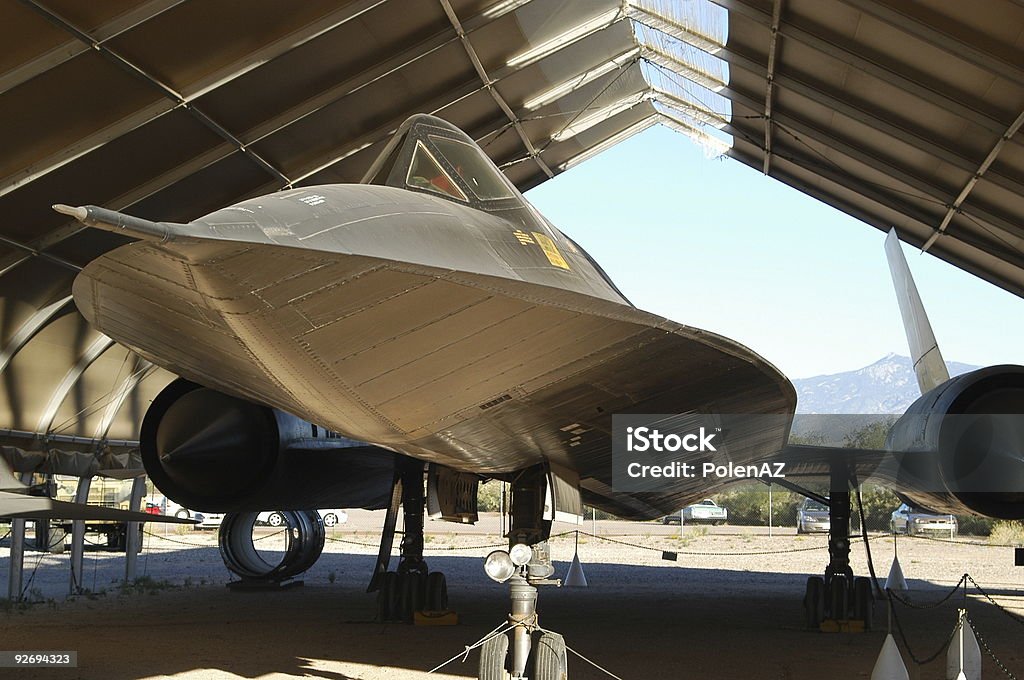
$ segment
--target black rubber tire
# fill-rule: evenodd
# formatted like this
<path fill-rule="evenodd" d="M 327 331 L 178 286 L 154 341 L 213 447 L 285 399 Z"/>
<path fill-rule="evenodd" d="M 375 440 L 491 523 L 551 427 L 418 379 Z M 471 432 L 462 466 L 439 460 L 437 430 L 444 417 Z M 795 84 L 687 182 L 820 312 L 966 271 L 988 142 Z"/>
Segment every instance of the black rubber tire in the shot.
<path fill-rule="evenodd" d="M 378 605 L 378 622 L 390 622 L 395 621 L 399 605 L 398 598 L 399 593 L 398 588 L 398 575 L 394 572 L 388 572 L 383 575 L 378 593 L 377 601 Z"/>
<path fill-rule="evenodd" d="M 179 519 L 189 519 L 190 517 L 189 511 L 185 509 L 180 509 L 175 513 L 175 517 Z"/>
<path fill-rule="evenodd" d="M 399 574 L 399 583 L 398 587 L 399 597 L 399 606 L 398 611 L 402 620 L 412 624 L 415 612 L 423 610 L 424 590 L 424 580 L 420 573 L 413 572 Z"/>
<path fill-rule="evenodd" d="M 804 600 L 805 622 L 808 629 L 818 629 L 824 618 L 825 588 L 824 579 L 819 576 L 810 576 L 807 581 Z"/>
<path fill-rule="evenodd" d="M 531 680 L 567 680 L 567 656 L 565 642 L 563 636 L 557 633 L 545 632 L 540 637 L 534 649 L 534 670 Z"/>
<path fill-rule="evenodd" d="M 871 580 L 866 577 L 859 577 L 854 580 L 853 595 L 853 618 L 864 621 L 866 630 L 871 630 L 873 625 L 874 601 L 874 594 Z"/>
<path fill-rule="evenodd" d="M 448 597 L 446 579 L 442 572 L 432 572 L 428 574 L 426 582 L 426 609 L 432 611 L 445 611 L 448 607 Z"/>
<path fill-rule="evenodd" d="M 285 520 L 283 516 L 278 512 L 273 512 L 268 516 L 267 520 L 267 524 L 272 527 L 277 528 L 285 525 Z"/>
<path fill-rule="evenodd" d="M 850 602 L 850 589 L 848 581 L 843 577 L 837 576 L 833 576 L 829 583 L 828 590 L 827 608 L 826 610 L 829 617 L 835 620 L 846 620 L 849 618 Z"/>
<path fill-rule="evenodd" d="M 509 640 L 507 634 L 501 634 L 491 638 L 484 643 L 481 648 L 478 670 L 478 680 L 507 680 L 506 661 L 509 644 Z"/>

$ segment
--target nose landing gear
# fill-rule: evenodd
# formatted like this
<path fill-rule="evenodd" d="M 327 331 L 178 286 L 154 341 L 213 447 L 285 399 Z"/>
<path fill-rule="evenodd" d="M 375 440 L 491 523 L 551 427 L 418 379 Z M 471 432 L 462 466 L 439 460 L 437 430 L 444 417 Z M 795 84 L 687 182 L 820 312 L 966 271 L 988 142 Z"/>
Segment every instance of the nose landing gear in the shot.
<path fill-rule="evenodd" d="M 532 680 L 566 680 L 568 676 L 565 642 L 561 635 L 539 627 L 537 607 L 539 585 L 560 585 L 561 581 L 550 579 L 554 572 L 547 540 L 550 536 L 551 520 L 544 520 L 544 506 L 546 477 L 541 469 L 532 469 L 519 474 L 512 484 L 512 524 L 509 533 L 510 549 L 493 551 L 485 560 L 485 572 L 496 582 L 509 584 L 511 607 L 505 628 L 509 630 L 509 635 L 502 633 L 491 637 L 482 645 L 478 676 L 479 680 L 514 680 L 528 677 Z M 532 653 L 532 673 L 526 675 Z"/>

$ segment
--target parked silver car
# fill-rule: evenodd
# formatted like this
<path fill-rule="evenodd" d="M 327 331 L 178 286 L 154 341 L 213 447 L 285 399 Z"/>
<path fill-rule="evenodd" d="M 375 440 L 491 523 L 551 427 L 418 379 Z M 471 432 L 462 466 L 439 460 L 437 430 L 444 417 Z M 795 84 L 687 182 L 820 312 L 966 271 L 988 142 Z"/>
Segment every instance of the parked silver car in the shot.
<path fill-rule="evenodd" d="M 797 534 L 826 532 L 827 534 L 830 530 L 830 523 L 829 510 L 828 506 L 810 498 L 806 498 L 801 505 L 797 513 Z"/>
<path fill-rule="evenodd" d="M 909 535 L 913 535 L 926 532 L 933 532 L 947 534 L 951 537 L 956 537 L 958 530 L 958 523 L 955 515 L 936 514 L 904 504 L 903 504 L 893 512 L 891 518 L 891 530 L 895 533 L 903 533 Z"/>

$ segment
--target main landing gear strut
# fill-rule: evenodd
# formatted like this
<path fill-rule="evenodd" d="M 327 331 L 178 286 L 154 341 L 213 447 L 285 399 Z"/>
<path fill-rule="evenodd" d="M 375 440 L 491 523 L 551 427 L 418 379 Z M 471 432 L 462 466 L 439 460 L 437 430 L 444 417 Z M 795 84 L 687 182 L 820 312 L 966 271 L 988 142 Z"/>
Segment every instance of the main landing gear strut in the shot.
<path fill-rule="evenodd" d="M 511 528 L 508 534 L 510 549 L 494 551 L 486 558 L 484 570 L 494 581 L 510 584 L 511 610 L 507 619 L 510 636 L 504 633 L 492 636 L 481 646 L 478 680 L 500 680 L 524 678 L 532 655 L 533 662 L 531 680 L 565 680 L 567 676 L 566 645 L 561 635 L 541 629 L 538 623 L 537 605 L 539 585 L 560 585 L 560 581 L 549 579 L 554 572 L 547 540 L 550 536 L 551 521 L 543 519 L 547 479 L 543 469 L 539 467 L 523 471 L 512 482 Z"/>
<path fill-rule="evenodd" d="M 442 572 L 429 572 L 424 556 L 424 520 L 425 504 L 423 463 L 411 458 L 399 458 L 391 500 L 386 517 L 376 566 L 367 592 L 378 592 L 378 621 L 412 623 L 415 611 L 445 611 L 448 604 L 446 579 Z M 394 538 L 399 506 L 403 512 L 404 532 L 400 545 L 401 558 L 396 571 L 389 571 L 390 555 Z"/>
<path fill-rule="evenodd" d="M 838 462 L 831 465 L 831 492 L 828 500 L 830 523 L 828 548 L 830 559 L 823 576 L 810 576 L 807 581 L 804 602 L 807 627 L 828 632 L 858 632 L 870 629 L 873 621 L 874 595 L 870 578 L 854 577 L 850 562 L 851 488 L 855 482 L 846 462 Z"/>

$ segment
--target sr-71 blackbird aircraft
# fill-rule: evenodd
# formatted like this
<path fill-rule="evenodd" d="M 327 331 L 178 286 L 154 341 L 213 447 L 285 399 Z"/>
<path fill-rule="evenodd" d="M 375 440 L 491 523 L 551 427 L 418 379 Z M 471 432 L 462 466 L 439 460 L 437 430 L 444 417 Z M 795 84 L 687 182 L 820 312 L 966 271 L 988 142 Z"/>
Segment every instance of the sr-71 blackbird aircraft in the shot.
<path fill-rule="evenodd" d="M 406 120 L 360 184 L 302 187 L 244 201 L 186 224 L 154 222 L 95 207 L 54 206 L 87 225 L 139 239 L 91 262 L 73 284 L 76 303 L 94 327 L 179 377 L 155 399 L 144 419 L 140 442 L 148 475 L 169 498 L 199 510 L 229 512 L 220 536 L 229 567 L 245 578 L 285 578 L 312 565 L 324 543 L 314 507 L 389 508 L 374 580 L 383 618 L 408 618 L 414 609 L 444 609 L 447 584 L 423 562 L 423 511 L 454 521 L 474 521 L 478 480 L 497 477 L 512 484 L 510 551 L 491 554 L 485 566 L 489 575 L 512 586 L 511 638 L 496 634 L 482 648 L 480 678 L 523 677 L 532 653 L 537 680 L 558 677 L 565 667 L 564 641 L 547 632 L 531 645 L 537 586 L 553 574 L 546 544 L 553 517 L 580 514 L 583 502 L 627 518 L 654 519 L 714 491 L 707 479 L 681 479 L 667 491 L 623 492 L 612 489 L 612 414 L 736 413 L 779 416 L 730 440 L 730 455 L 738 464 L 790 458 L 798 469 L 832 478 L 833 532 L 827 576 L 809 580 L 810 617 L 848 618 L 828 594 L 849 593 L 862 614 L 872 593 L 865 579 L 854 579 L 848 561 L 849 490 L 864 460 L 892 459 L 890 481 L 898 491 L 933 506 L 1013 518 L 1024 516 L 1023 494 L 958 494 L 952 486 L 917 488 L 903 478 L 899 454 L 786 447 L 797 396 L 786 376 L 738 342 L 635 309 L 581 247 L 539 215 L 469 136 L 439 118 L 419 114 Z M 930 333 L 912 282 L 904 276 L 901 298 L 925 394 L 912 410 L 928 419 L 980 405 L 994 413 L 1024 412 L 1024 367 L 992 367 L 951 380 L 931 359 Z M 267 565 L 252 550 L 251 528 L 258 510 L 285 508 L 299 541 L 280 565 Z M 905 446 L 935 453 L 906 459 L 916 475 L 948 477 L 932 428 L 900 435 Z M 396 520 L 402 510 L 406 527 L 397 571 L 387 570 Z M 996 456 L 1018 480 L 1022 459 Z"/>

